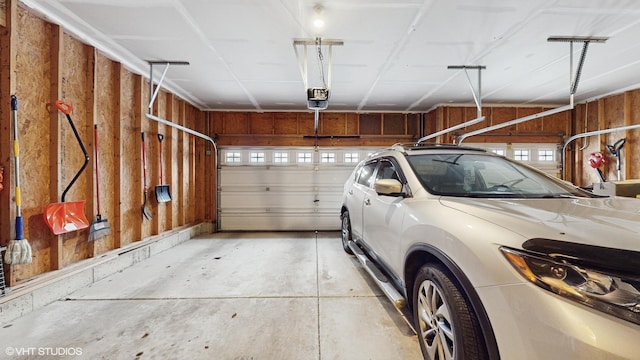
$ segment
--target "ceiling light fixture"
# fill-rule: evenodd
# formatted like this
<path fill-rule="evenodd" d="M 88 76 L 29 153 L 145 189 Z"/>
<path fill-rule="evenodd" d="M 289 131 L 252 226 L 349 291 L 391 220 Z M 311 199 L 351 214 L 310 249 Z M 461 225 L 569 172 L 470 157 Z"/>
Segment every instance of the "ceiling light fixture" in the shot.
<path fill-rule="evenodd" d="M 314 15 L 312 19 L 312 23 L 314 27 L 314 28 L 319 30 L 325 27 L 325 21 L 323 15 L 324 10 L 322 6 L 323 5 L 318 4 L 314 6 Z"/>

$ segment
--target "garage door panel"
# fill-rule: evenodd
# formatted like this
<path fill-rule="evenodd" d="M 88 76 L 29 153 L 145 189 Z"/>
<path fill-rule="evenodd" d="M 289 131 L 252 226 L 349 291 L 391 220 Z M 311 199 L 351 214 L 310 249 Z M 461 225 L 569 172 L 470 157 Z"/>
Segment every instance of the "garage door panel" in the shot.
<path fill-rule="evenodd" d="M 267 214 L 263 213 L 257 214 L 245 213 L 247 214 L 228 214 L 221 218 L 221 228 L 230 231 L 234 231 L 253 230 L 247 228 L 247 224 L 251 224 L 251 228 L 267 231 L 300 231 L 300 229 L 306 230 L 310 229 L 324 231 L 336 230 L 335 223 L 340 221 L 338 216 L 334 213 L 328 214 L 321 214 L 281 213 Z"/>
<path fill-rule="evenodd" d="M 247 210 L 264 209 L 302 209 L 325 208 L 339 210 L 342 199 L 342 193 L 326 193 L 317 194 L 306 192 L 297 193 L 287 192 L 276 193 L 271 192 L 255 192 L 251 193 L 245 192 L 227 192 L 223 198 L 221 198 L 220 205 L 222 209 L 243 209 Z"/>
<path fill-rule="evenodd" d="M 219 157 L 222 163 L 219 170 L 218 203 L 219 230 L 340 230 L 339 214 L 342 203 L 343 186 L 356 164 L 374 150 L 373 148 L 329 148 L 325 149 L 305 148 L 282 148 L 278 147 L 258 148 L 221 147 Z M 300 158 L 308 162 L 300 163 Z"/>
<path fill-rule="evenodd" d="M 234 185 L 244 185 L 248 186 L 257 185 L 272 186 L 297 184 L 320 185 L 324 184 L 329 185 L 334 185 L 340 182 L 344 183 L 352 171 L 352 167 L 331 168 L 325 167 L 318 168 L 304 167 L 289 168 L 277 167 L 257 167 L 230 167 L 225 169 L 221 176 L 220 182 L 221 186 Z"/>

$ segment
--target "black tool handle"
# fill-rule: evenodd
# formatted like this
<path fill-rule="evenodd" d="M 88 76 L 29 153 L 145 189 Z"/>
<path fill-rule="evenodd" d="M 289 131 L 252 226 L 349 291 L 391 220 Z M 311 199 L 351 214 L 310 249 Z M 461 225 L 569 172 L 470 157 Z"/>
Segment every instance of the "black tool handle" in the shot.
<path fill-rule="evenodd" d="M 86 149 L 72 120 L 70 114 L 72 107 L 69 103 L 59 100 L 54 103 L 58 109 L 65 114 L 68 121 L 72 129 L 76 139 L 84 155 L 85 160 L 82 166 L 65 189 L 62 194 L 61 198 L 61 202 L 65 202 L 65 197 L 67 193 L 71 187 L 76 181 L 87 166 L 90 159 Z"/>

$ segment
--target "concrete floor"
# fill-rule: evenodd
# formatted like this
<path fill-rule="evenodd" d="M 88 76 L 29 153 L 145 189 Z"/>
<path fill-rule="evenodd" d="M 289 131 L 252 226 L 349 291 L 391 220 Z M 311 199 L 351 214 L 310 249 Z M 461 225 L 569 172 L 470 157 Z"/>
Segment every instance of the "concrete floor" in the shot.
<path fill-rule="evenodd" d="M 342 250 L 338 232 L 302 233 L 220 233 L 197 237 L 99 281 L 43 308 L 34 311 L 0 328 L 0 358 L 21 359 L 65 358 L 72 359 L 221 359 L 225 360 L 388 359 L 422 359 L 416 336 L 356 261 Z"/>

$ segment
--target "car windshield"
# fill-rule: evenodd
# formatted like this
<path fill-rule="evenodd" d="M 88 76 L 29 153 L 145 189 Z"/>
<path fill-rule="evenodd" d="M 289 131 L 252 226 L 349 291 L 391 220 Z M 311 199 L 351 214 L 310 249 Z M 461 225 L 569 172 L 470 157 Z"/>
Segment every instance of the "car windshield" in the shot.
<path fill-rule="evenodd" d="M 433 194 L 449 196 L 479 197 L 488 198 L 539 198 L 586 197 L 595 197 L 592 194 L 564 183 L 560 179 L 555 179 L 533 168 L 508 159 L 503 157 L 489 154 L 447 153 L 445 154 L 431 154 L 409 155 L 408 159 L 418 177 L 426 189 Z"/>

